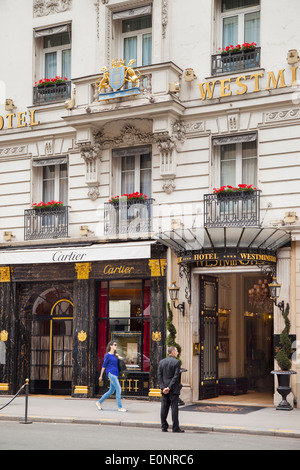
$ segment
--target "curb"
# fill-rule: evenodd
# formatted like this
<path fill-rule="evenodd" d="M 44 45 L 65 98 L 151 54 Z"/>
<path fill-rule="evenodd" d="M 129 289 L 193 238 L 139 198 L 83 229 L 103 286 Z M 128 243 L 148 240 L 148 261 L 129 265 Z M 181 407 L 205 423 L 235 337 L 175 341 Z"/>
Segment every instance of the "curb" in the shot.
<path fill-rule="evenodd" d="M 300 430 L 290 430 L 249 428 L 234 426 L 222 426 L 220 425 L 206 426 L 190 424 L 181 424 L 181 428 L 187 431 L 198 433 L 207 433 L 212 432 L 223 433 L 242 434 L 289 438 L 300 439 Z M 59 417 L 29 416 L 30 422 L 35 423 L 60 423 L 71 424 L 94 425 L 103 425 L 144 428 L 160 429 L 160 423 L 151 421 L 134 421 L 130 420 L 126 421 L 121 421 L 117 419 L 103 418 L 97 420 L 77 418 Z M 0 421 L 22 421 L 25 419 L 19 416 L 5 415 L 0 415 Z"/>

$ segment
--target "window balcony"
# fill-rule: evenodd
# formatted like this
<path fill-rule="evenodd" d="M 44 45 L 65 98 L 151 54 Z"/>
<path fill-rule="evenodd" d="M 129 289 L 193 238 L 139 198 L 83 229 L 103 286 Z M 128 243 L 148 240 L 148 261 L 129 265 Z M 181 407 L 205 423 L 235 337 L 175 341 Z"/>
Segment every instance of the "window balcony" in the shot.
<path fill-rule="evenodd" d="M 260 212 L 260 193 L 259 189 L 254 191 L 242 191 L 213 194 L 204 195 L 204 227 L 245 227 L 249 226 L 256 227 L 261 225 L 259 220 Z"/>
<path fill-rule="evenodd" d="M 39 87 L 37 86 L 33 88 L 33 104 L 38 105 L 47 103 L 48 104 L 52 102 L 62 101 L 70 98 L 71 94 L 71 81 L 59 84 L 55 84 L 43 87 Z"/>
<path fill-rule="evenodd" d="M 234 52 L 230 52 L 226 54 L 218 54 L 212 55 L 212 59 L 211 64 L 212 75 L 216 75 L 228 73 L 240 72 L 242 71 L 260 67 L 260 56 L 261 48 L 257 46 L 254 50 L 246 51 Z"/>
<path fill-rule="evenodd" d="M 107 236 L 124 235 L 143 234 L 143 236 L 149 236 L 152 231 L 152 208 L 154 199 L 148 199 L 146 200 L 139 201 L 109 202 L 104 204 L 104 234 Z"/>
<path fill-rule="evenodd" d="M 47 209 L 29 209 L 24 211 L 24 239 L 26 240 L 49 239 L 64 238 L 68 237 L 68 206 L 64 207 L 58 207 Z"/>

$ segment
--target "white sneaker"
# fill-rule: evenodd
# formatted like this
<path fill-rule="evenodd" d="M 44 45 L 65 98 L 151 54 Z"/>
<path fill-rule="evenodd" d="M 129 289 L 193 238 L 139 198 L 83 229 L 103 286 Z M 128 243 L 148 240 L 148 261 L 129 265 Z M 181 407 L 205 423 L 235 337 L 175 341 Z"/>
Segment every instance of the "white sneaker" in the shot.
<path fill-rule="evenodd" d="M 102 410 L 102 408 L 99 402 L 100 401 L 96 402 L 96 407 L 99 409 L 97 410 Z"/>
<path fill-rule="evenodd" d="M 122 407 L 123 408 L 119 408 L 118 411 L 123 412 L 127 412 L 127 409 L 126 409 Z"/>

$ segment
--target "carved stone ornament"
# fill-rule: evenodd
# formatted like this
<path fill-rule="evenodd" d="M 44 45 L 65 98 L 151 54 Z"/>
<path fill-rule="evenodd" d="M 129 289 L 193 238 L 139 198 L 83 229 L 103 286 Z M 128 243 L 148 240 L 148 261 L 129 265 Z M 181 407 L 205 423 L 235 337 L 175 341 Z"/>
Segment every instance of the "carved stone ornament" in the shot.
<path fill-rule="evenodd" d="M 51 14 L 64 12 L 72 9 L 72 0 L 34 0 L 33 9 L 34 17 L 39 17 L 46 16 Z"/>
<path fill-rule="evenodd" d="M 162 188 L 165 192 L 166 194 L 170 194 L 176 189 L 176 185 L 175 184 L 174 179 L 169 179 L 163 184 Z"/>
<path fill-rule="evenodd" d="M 89 189 L 88 195 L 91 200 L 94 201 L 99 197 L 100 173 L 100 165 L 102 153 L 101 147 L 99 143 L 94 143 L 90 143 L 80 144 L 79 145 L 81 156 L 85 162 L 85 174 L 86 184 L 92 189 Z"/>
<path fill-rule="evenodd" d="M 85 280 L 89 279 L 89 274 L 92 268 L 91 263 L 76 263 L 75 265 L 75 269 L 77 273 L 77 279 L 80 280 Z"/>

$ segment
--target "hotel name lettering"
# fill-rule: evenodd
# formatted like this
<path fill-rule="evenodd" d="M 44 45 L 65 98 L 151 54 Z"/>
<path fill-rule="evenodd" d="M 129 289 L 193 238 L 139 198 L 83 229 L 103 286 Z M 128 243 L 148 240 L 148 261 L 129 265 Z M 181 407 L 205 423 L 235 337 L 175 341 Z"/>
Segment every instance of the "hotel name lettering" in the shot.
<path fill-rule="evenodd" d="M 223 267 L 242 266 L 246 266 L 268 264 L 276 264 L 277 260 L 275 256 L 271 255 L 251 253 L 225 254 L 213 253 L 199 253 L 188 256 L 183 256 L 177 259 L 178 264 L 183 263 L 192 263 L 198 267 Z"/>
<path fill-rule="evenodd" d="M 27 127 L 27 125 L 32 126 L 30 127 L 36 126 L 40 124 L 40 122 L 36 120 L 35 111 L 36 110 L 30 110 L 28 114 L 26 111 L 17 113 L 8 113 L 5 117 L 1 116 L 0 117 L 0 131 L 4 129 L 5 126 L 7 129 L 20 128 Z"/>
<path fill-rule="evenodd" d="M 267 86 L 264 88 L 261 87 L 261 80 L 265 76 L 264 72 L 253 73 L 250 75 L 241 75 L 236 78 L 237 79 L 227 78 L 211 81 L 198 84 L 202 100 L 217 98 L 229 97 L 234 94 L 239 95 L 243 95 L 249 92 L 259 92 L 264 90 L 268 90 L 280 88 L 286 88 L 287 86 L 285 79 L 285 69 L 280 69 L 277 75 L 272 71 L 267 73 Z M 297 82 L 297 67 L 291 67 L 292 74 L 291 87 Z M 216 84 L 220 85 L 219 96 L 216 96 Z M 230 88 L 232 82 L 235 82 L 235 91 Z"/>

